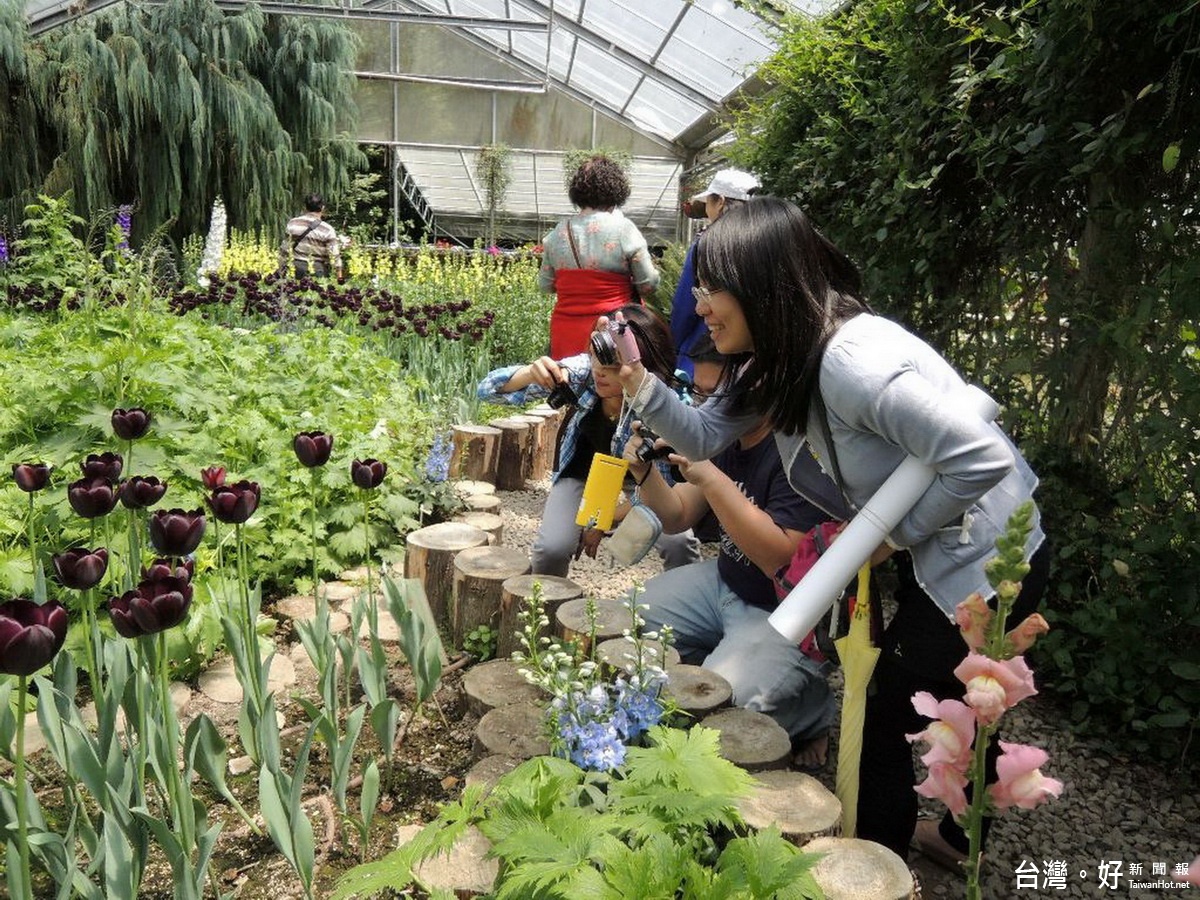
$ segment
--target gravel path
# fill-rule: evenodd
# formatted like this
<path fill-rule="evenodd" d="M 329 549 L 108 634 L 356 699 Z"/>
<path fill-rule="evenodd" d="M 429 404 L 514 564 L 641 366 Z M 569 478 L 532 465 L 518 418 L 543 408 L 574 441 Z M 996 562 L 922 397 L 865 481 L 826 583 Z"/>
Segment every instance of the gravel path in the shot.
<path fill-rule="evenodd" d="M 1065 782 L 1062 798 L 1031 811 L 1012 810 L 996 820 L 985 861 L 984 893 L 985 898 L 1058 897 L 1195 897 L 1200 900 L 1200 888 L 1134 887 L 1134 882 L 1169 883 L 1179 864 L 1190 863 L 1200 852 L 1200 789 L 1193 776 L 1109 752 L 1097 742 L 1078 738 L 1064 727 L 1064 718 L 1050 701 L 1037 695 L 1005 715 L 1005 739 L 1041 746 L 1051 754 L 1044 772 Z M 653 552 L 637 566 L 618 570 L 602 548 L 597 561 L 584 558 L 572 565 L 571 578 L 599 598 L 618 598 L 634 579 L 647 580 L 662 570 Z M 540 483 L 523 492 L 501 492 L 505 545 L 528 550 L 537 529 L 547 484 Z M 909 860 L 923 884 L 925 898 L 963 896 L 964 880 L 914 853 Z M 832 763 L 820 777 L 832 790 L 834 778 Z M 921 800 L 929 815 L 941 815 L 939 804 Z M 840 695 L 841 681 L 838 673 L 832 682 Z M 830 757 L 836 759 L 836 727 Z"/>

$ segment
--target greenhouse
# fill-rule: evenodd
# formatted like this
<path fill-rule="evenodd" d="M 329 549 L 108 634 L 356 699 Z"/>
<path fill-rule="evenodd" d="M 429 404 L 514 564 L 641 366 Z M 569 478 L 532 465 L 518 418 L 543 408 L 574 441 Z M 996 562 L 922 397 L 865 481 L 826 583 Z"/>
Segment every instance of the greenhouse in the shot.
<path fill-rule="evenodd" d="M 979 6 L 907 0 L 24 0 L 0 5 L 0 447 L 13 476 L 0 489 L 0 875 L 11 898 L 637 898 L 989 898 L 1067 895 L 1174 896 L 1200 884 L 1200 672 L 1199 361 L 1200 231 L 1197 209 L 1200 7 L 1188 0 L 1123 5 L 1057 0 Z"/>

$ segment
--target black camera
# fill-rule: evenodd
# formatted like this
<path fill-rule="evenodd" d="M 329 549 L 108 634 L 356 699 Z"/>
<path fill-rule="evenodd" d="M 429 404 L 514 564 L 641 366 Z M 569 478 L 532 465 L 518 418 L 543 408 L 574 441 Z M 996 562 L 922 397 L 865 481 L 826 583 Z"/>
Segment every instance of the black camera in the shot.
<path fill-rule="evenodd" d="M 620 364 L 616 348 L 611 332 L 605 330 L 593 331 L 590 337 L 590 347 L 591 351 L 601 366 L 612 366 Z"/>
<path fill-rule="evenodd" d="M 638 434 L 643 439 L 636 451 L 636 457 L 643 462 L 650 462 L 657 459 L 661 459 L 676 452 L 674 448 L 668 445 L 656 447 L 654 442 L 660 437 L 648 427 L 643 424 L 638 427 Z"/>
<path fill-rule="evenodd" d="M 579 399 L 566 381 L 557 384 L 547 397 L 547 402 L 550 407 L 554 409 L 575 405 Z"/>

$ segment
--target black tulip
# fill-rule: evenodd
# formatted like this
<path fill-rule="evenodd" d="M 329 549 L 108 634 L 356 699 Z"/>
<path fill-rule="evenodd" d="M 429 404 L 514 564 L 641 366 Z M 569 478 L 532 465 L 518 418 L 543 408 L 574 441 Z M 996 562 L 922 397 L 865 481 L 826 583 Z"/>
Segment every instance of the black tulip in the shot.
<path fill-rule="evenodd" d="M 107 571 L 108 559 L 108 552 L 104 547 L 91 550 L 84 548 L 73 548 L 53 557 L 53 563 L 58 579 L 65 587 L 75 590 L 87 590 L 98 585 Z"/>
<path fill-rule="evenodd" d="M 224 485 L 214 489 L 208 500 L 214 516 L 219 521 L 229 524 L 241 524 L 247 521 L 257 509 L 261 494 L 259 484 L 243 480 L 233 485 Z"/>
<path fill-rule="evenodd" d="M 44 489 L 49 482 L 50 466 L 45 463 L 20 463 L 13 465 L 13 476 L 20 490 L 31 493 Z"/>
<path fill-rule="evenodd" d="M 118 491 L 106 476 L 84 477 L 68 486 L 68 500 L 73 510 L 83 518 L 97 518 L 108 514 L 115 507 L 118 497 Z"/>
<path fill-rule="evenodd" d="M 322 466 L 326 464 L 330 457 L 334 440 L 332 435 L 319 431 L 309 431 L 296 434 L 293 441 L 293 448 L 300 462 L 305 466 L 311 468 Z"/>
<path fill-rule="evenodd" d="M 194 561 L 190 558 L 167 558 L 155 558 L 150 566 L 141 568 L 141 575 L 142 581 L 150 582 L 157 581 L 170 577 L 178 578 L 190 582 L 194 574 Z"/>
<path fill-rule="evenodd" d="M 86 478 L 106 478 L 115 483 L 119 481 L 123 468 L 123 459 L 120 454 L 107 451 L 101 454 L 89 454 L 85 461 L 81 463 L 82 474 Z"/>
<path fill-rule="evenodd" d="M 207 521 L 201 508 L 191 511 L 176 508 L 156 511 L 149 520 L 149 533 L 151 541 L 156 550 L 165 556 L 183 557 L 195 551 L 203 536 Z"/>
<path fill-rule="evenodd" d="M 55 600 L 39 605 L 24 599 L 15 599 L 0 605 L 0 673 L 21 676 L 31 675 L 47 664 L 62 647 L 67 634 L 68 616 L 64 606 Z"/>
<path fill-rule="evenodd" d="M 120 500 L 124 506 L 130 509 L 142 509 L 152 506 L 161 500 L 165 494 L 168 484 L 154 476 L 135 476 L 121 483 L 119 490 Z"/>
<path fill-rule="evenodd" d="M 114 627 L 121 636 L 130 638 L 157 633 L 180 624 L 186 617 L 193 595 L 193 589 L 190 583 L 178 577 L 168 577 L 151 582 L 143 582 L 134 590 L 109 600 L 108 608 Z"/>
<path fill-rule="evenodd" d="M 387 470 L 386 463 L 373 459 L 362 460 L 354 459 L 351 465 L 351 475 L 353 483 L 360 488 L 367 490 L 377 488 L 382 482 Z"/>
<path fill-rule="evenodd" d="M 112 413 L 111 422 L 114 432 L 120 439 L 130 441 L 140 438 L 147 433 L 151 419 L 150 413 L 140 406 L 127 409 L 116 408 Z"/>

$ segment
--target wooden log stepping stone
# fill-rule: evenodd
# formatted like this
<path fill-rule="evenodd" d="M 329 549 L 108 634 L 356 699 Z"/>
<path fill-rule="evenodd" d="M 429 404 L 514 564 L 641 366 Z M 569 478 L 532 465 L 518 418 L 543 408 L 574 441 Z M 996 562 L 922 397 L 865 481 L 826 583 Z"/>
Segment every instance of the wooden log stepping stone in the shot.
<path fill-rule="evenodd" d="M 816 779 L 806 774 L 789 770 L 773 770 L 759 773 L 756 777 L 758 783 L 750 795 L 739 800 L 736 805 L 746 824 L 756 829 L 763 829 L 773 825 L 777 826 L 788 841 L 800 846 L 817 837 L 834 836 L 840 833 L 842 807 L 837 797 Z"/>
<path fill-rule="evenodd" d="M 453 446 L 449 463 L 449 477 L 453 479 L 460 478 L 495 483 L 498 457 L 500 430 L 492 426 L 466 424 L 452 426 L 452 442 Z"/>
<path fill-rule="evenodd" d="M 586 613 L 588 598 L 580 598 L 564 602 L 556 611 L 556 635 L 565 642 L 578 642 L 585 654 L 590 652 L 590 629 Z M 631 626 L 629 611 L 622 602 L 614 600 L 595 600 L 596 613 L 595 632 L 596 643 L 619 636 Z"/>
<path fill-rule="evenodd" d="M 698 720 L 715 711 L 729 706 L 732 699 L 732 688 L 728 681 L 718 674 L 698 666 L 680 663 L 666 666 L 668 680 L 663 692 L 684 712 Z"/>
<path fill-rule="evenodd" d="M 472 825 L 456 840 L 449 851 L 425 860 L 415 867 L 415 873 L 425 887 L 446 891 L 460 899 L 491 894 L 499 869 L 499 860 L 486 857 L 492 844 Z M 397 827 L 397 846 L 403 846 L 413 839 L 422 829 L 422 825 L 405 825 Z M 404 886 L 397 884 L 397 889 Z"/>
<path fill-rule="evenodd" d="M 525 701 L 496 707 L 483 716 L 476 727 L 473 747 L 475 760 L 490 755 L 504 755 L 518 758 L 523 760 L 550 753 L 550 746 L 546 733 L 546 715 L 541 703 Z"/>
<path fill-rule="evenodd" d="M 531 564 L 527 554 L 517 549 L 486 545 L 466 549 L 458 553 L 454 561 L 454 603 L 452 615 L 452 633 L 455 646 L 462 647 L 464 637 L 483 624 L 495 628 L 498 624 L 501 610 L 502 586 L 506 578 L 529 573 Z"/>
<path fill-rule="evenodd" d="M 541 689 L 527 681 L 518 671 L 521 666 L 511 659 L 494 659 L 472 666 L 465 672 L 462 680 L 468 711 L 480 717 L 495 708 L 517 702 L 536 702 L 545 696 Z"/>
<path fill-rule="evenodd" d="M 540 479 L 535 473 L 544 440 L 544 436 L 546 431 L 545 420 L 542 416 L 528 413 L 524 413 L 509 417 L 512 421 L 523 422 L 529 425 L 529 432 L 528 439 L 525 449 L 526 456 L 524 466 L 526 480 Z"/>
<path fill-rule="evenodd" d="M 490 424 L 501 431 L 498 455 L 497 473 L 495 485 L 498 490 L 524 490 L 526 481 L 529 476 L 529 460 L 530 424 L 516 417 L 509 417 L 493 420 Z"/>
<path fill-rule="evenodd" d="M 466 497 L 477 495 L 489 495 L 496 493 L 496 486 L 492 483 L 488 481 L 465 479 L 453 481 L 453 487 L 461 496 Z"/>
<path fill-rule="evenodd" d="M 543 612 L 550 623 L 555 622 L 558 608 L 567 601 L 582 597 L 582 588 L 568 578 L 541 574 L 523 574 L 506 579 L 502 586 L 500 619 L 497 629 L 497 657 L 509 657 L 513 651 L 521 648 L 517 635 L 521 628 L 520 616 L 532 595 L 535 582 L 541 585 Z M 541 635 L 549 636 L 550 628 L 544 628 Z"/>
<path fill-rule="evenodd" d="M 538 445 L 532 459 L 531 480 L 538 481 L 544 480 L 551 472 L 554 466 L 558 435 L 562 418 L 560 412 L 547 406 L 539 406 L 526 411 L 526 415 L 542 419 L 538 437 Z"/>
<path fill-rule="evenodd" d="M 598 643 L 595 654 L 596 659 L 611 673 L 626 672 L 632 671 L 635 665 L 633 640 L 627 637 L 621 636 Z M 662 659 L 662 644 L 656 641 L 643 641 L 643 664 L 664 667 L 680 664 L 680 655 L 674 647 L 666 647 L 665 664 Z"/>
<path fill-rule="evenodd" d="M 801 849 L 804 853 L 821 853 L 826 855 L 810 870 L 828 900 L 915 900 L 915 887 L 912 875 L 904 862 L 894 851 L 873 842 L 850 838 L 832 837 L 819 837 L 805 844 Z"/>
<path fill-rule="evenodd" d="M 422 583 L 435 622 L 441 625 L 449 625 L 449 614 L 453 601 L 454 573 L 454 557 L 463 550 L 486 545 L 488 536 L 485 532 L 469 524 L 458 522 L 448 522 L 428 526 L 409 533 L 406 539 L 404 577 L 417 580 Z"/>
<path fill-rule="evenodd" d="M 493 513 L 498 514 L 502 504 L 501 498 L 493 494 L 475 494 L 464 497 L 464 503 L 468 511 Z"/>
<path fill-rule="evenodd" d="M 463 522 L 474 526 L 486 532 L 489 537 L 489 543 L 494 546 L 502 544 L 504 518 L 495 513 L 482 511 L 470 510 L 454 517 L 454 521 Z M 495 496 L 493 495 L 479 495 L 483 496 Z"/>
<path fill-rule="evenodd" d="M 343 571 L 338 577 L 339 581 L 361 586 L 365 586 L 367 579 L 369 570 L 367 566 L 358 566 Z M 372 582 L 378 582 L 380 577 L 378 572 L 371 572 Z"/>
<path fill-rule="evenodd" d="M 700 724 L 720 732 L 720 753 L 723 758 L 740 766 L 748 771 L 755 772 L 786 767 L 791 757 L 791 741 L 786 731 L 767 714 L 743 708 L 735 708 L 716 712 L 705 717 Z"/>
<path fill-rule="evenodd" d="M 464 779 L 465 787 L 480 785 L 489 789 L 495 785 L 503 776 L 520 765 L 523 761 L 514 757 L 492 755 L 483 758 L 474 764 L 466 773 Z"/>

